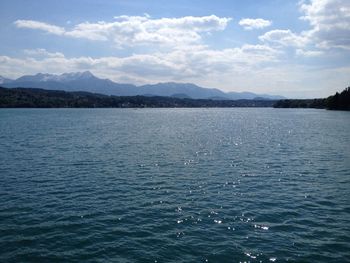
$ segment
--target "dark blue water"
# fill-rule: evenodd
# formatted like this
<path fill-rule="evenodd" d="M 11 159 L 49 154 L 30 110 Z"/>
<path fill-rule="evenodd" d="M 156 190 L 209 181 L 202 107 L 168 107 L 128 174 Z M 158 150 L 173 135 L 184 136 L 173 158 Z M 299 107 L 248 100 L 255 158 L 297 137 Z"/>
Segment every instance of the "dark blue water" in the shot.
<path fill-rule="evenodd" d="M 273 109 L 236 109 L 26 109 L 0 110 L 0 262 L 244 262 L 345 262 L 350 260 L 350 112 L 315 110 Z"/>

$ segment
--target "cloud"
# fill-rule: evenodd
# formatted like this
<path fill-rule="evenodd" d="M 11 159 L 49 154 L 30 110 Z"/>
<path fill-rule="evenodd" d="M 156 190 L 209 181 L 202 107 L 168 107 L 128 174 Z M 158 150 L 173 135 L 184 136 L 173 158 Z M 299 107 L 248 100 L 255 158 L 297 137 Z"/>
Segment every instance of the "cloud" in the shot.
<path fill-rule="evenodd" d="M 300 9 L 304 14 L 301 19 L 308 21 L 313 28 L 309 32 L 309 36 L 316 44 L 319 48 L 333 48 L 350 49 L 350 0 L 312 0 L 307 2 L 303 1 L 301 4 Z"/>
<path fill-rule="evenodd" d="M 142 16 L 121 16 L 115 17 L 115 21 L 111 22 L 102 21 L 94 23 L 86 22 L 75 25 L 72 29 L 67 29 L 41 22 L 29 20 L 19 20 L 15 21 L 15 25 L 20 28 L 27 28 L 45 31 L 48 33 L 62 36 L 87 39 L 97 41 L 112 41 L 118 46 L 128 46 L 156 44 L 157 45 L 174 46 L 188 44 L 199 43 L 202 38 L 201 34 L 216 31 L 224 30 L 231 18 L 222 17 L 218 17 L 214 15 L 198 17 L 190 16 L 175 18 L 167 18 L 153 19 L 148 15 Z"/>
<path fill-rule="evenodd" d="M 308 43 L 309 39 L 305 36 L 302 34 L 297 34 L 290 31 L 292 30 L 286 29 L 288 30 L 284 30 L 276 29 L 278 30 L 273 30 L 265 33 L 264 35 L 260 36 L 259 37 L 260 40 L 264 42 L 268 42 L 281 45 L 284 46 L 303 47 L 304 46 Z"/>
<path fill-rule="evenodd" d="M 243 26 L 245 30 L 260 29 L 270 26 L 272 23 L 271 21 L 262 19 L 260 18 L 256 19 L 244 18 L 239 21 L 239 25 Z"/>
<path fill-rule="evenodd" d="M 18 20 L 13 23 L 19 28 L 23 28 L 34 29 L 44 31 L 48 33 L 58 35 L 62 35 L 65 33 L 65 29 L 64 28 L 42 22 L 30 20 Z"/>
<path fill-rule="evenodd" d="M 41 48 L 36 48 L 38 49 L 27 49 L 23 50 L 23 53 L 29 56 L 34 56 L 34 57 L 38 56 L 49 57 L 64 57 L 64 54 L 59 52 L 49 52 L 45 49 Z"/>
<path fill-rule="evenodd" d="M 323 55 L 324 53 L 323 51 L 315 50 L 308 50 L 298 49 L 296 50 L 296 54 L 297 56 L 310 57 L 315 57 Z"/>
<path fill-rule="evenodd" d="M 29 56 L 22 59 L 4 56 L 0 56 L 0 72 L 9 77 L 17 77 L 24 74 L 31 74 L 39 72 L 60 73 L 72 71 L 77 71 L 92 70 L 99 73 L 100 76 L 113 79 L 118 81 L 122 78 L 134 79 L 136 83 L 147 83 L 161 81 L 198 81 L 202 79 L 208 79 L 212 76 L 218 77 L 222 74 L 236 72 L 249 72 L 266 63 L 275 63 L 278 59 L 280 52 L 270 47 L 262 45 L 244 45 L 238 48 L 231 48 L 219 50 L 209 49 L 208 47 L 198 45 L 175 49 L 169 52 L 158 52 L 151 54 L 135 54 L 124 57 L 102 57 L 98 58 L 84 57 L 78 57 L 68 58 L 58 52 L 49 52 L 44 49 L 24 50 L 25 54 Z M 13 68 L 19 69 L 14 73 Z"/>
<path fill-rule="evenodd" d="M 302 1 L 300 4 L 300 10 L 303 14 L 301 19 L 309 22 L 311 28 L 299 33 L 295 33 L 288 29 L 284 30 L 279 29 L 270 31 L 259 37 L 260 41 L 268 42 L 285 46 L 290 46 L 300 48 L 310 48 L 329 49 L 333 48 L 350 50 L 350 0 L 311 0 L 309 1 Z M 309 52 L 309 55 L 317 53 Z"/>
<path fill-rule="evenodd" d="M 300 56 L 320 56 L 326 52 L 316 51 L 313 49 L 322 49 L 322 50 L 334 48 L 341 50 L 350 50 L 350 0 L 303 0 L 299 3 L 300 11 L 304 14 L 301 17 L 302 20 L 309 22 L 311 28 L 298 33 L 293 32 L 289 29 L 278 29 L 267 32 L 259 37 L 260 40 L 267 43 L 298 48 L 295 53 Z"/>

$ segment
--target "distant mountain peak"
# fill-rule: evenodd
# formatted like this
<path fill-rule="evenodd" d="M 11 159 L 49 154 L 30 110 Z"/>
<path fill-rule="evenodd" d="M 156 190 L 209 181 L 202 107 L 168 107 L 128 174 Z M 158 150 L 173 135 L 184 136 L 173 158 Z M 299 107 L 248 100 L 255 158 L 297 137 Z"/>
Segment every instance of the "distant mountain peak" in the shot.
<path fill-rule="evenodd" d="M 33 77 L 35 77 L 40 81 L 50 81 L 53 75 L 46 73 L 38 73 Z"/>
<path fill-rule="evenodd" d="M 96 77 L 89 71 L 85 71 L 81 72 L 77 72 L 65 73 L 61 75 L 66 75 L 64 74 L 77 77 L 89 78 L 90 77 Z"/>
<path fill-rule="evenodd" d="M 78 80 L 93 78 L 97 78 L 89 71 L 86 71 L 82 72 L 76 72 L 64 73 L 58 76 L 59 80 L 63 81 Z"/>
<path fill-rule="evenodd" d="M 81 76 L 84 77 L 96 77 L 89 71 L 85 71 L 81 73 Z"/>
<path fill-rule="evenodd" d="M 58 82 L 66 82 L 73 81 L 84 80 L 92 78 L 97 78 L 89 71 L 85 71 L 83 72 L 76 72 L 64 73 L 60 75 L 56 74 L 40 73 L 38 73 L 34 75 L 29 75 L 23 76 L 17 79 L 17 81 L 21 81 L 42 82 L 47 82 L 51 81 Z"/>

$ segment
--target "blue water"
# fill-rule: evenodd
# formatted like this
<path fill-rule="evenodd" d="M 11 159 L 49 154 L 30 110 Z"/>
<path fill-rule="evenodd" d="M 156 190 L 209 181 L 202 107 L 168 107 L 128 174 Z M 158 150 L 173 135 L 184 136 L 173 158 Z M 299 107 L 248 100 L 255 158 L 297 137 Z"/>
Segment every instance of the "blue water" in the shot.
<path fill-rule="evenodd" d="M 245 262 L 350 262 L 350 112 L 297 109 L 235 109 L 2 109 L 0 113 L 0 262 Z"/>

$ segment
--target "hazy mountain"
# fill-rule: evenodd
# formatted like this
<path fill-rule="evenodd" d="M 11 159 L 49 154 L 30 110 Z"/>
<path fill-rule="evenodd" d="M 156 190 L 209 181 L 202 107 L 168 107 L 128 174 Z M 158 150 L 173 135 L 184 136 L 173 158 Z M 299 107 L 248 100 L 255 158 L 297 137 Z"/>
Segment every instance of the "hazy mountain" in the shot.
<path fill-rule="evenodd" d="M 230 98 L 231 99 L 235 100 L 242 99 L 248 99 L 252 100 L 257 98 L 261 99 L 265 99 L 276 100 L 285 99 L 285 97 L 277 95 L 259 94 L 254 93 L 250 92 L 228 92 L 227 94 Z"/>
<path fill-rule="evenodd" d="M 13 80 L 6 78 L 5 78 L 1 76 L 0 77 L 0 84 L 8 83 L 13 81 Z"/>
<path fill-rule="evenodd" d="M 29 76 L 23 76 L 17 79 L 10 82 L 5 83 L 4 87 L 22 87 L 39 88 L 51 90 L 79 91 L 84 91 L 88 92 L 105 94 L 110 95 L 116 95 L 125 96 L 136 95 L 138 89 L 135 85 L 129 84 L 121 84 L 113 82 L 107 79 L 102 79 L 95 77 L 91 72 L 87 71 L 85 72 L 69 73 L 65 73 L 60 75 L 46 74 L 39 73 L 35 75 Z"/>
<path fill-rule="evenodd" d="M 159 83 L 157 84 L 140 86 L 140 95 L 145 94 L 155 94 L 159 96 L 171 96 L 174 94 L 184 94 L 191 98 L 200 99 L 208 98 L 217 96 L 221 96 L 226 97 L 225 93 L 217 89 L 213 89 L 203 88 L 193 84 L 187 83 L 176 83 L 171 82 L 167 83 Z"/>
<path fill-rule="evenodd" d="M 59 75 L 39 73 L 35 75 L 29 75 L 23 76 L 15 80 L 12 80 L 0 77 L 0 85 L 11 88 L 14 87 L 37 88 L 52 90 L 79 91 L 83 91 L 95 93 L 99 93 L 108 95 L 125 96 L 146 95 L 175 97 L 179 96 L 183 98 L 187 97 L 197 99 L 209 99 L 221 100 L 230 99 L 234 100 L 243 99 L 253 99 L 257 97 L 267 99 L 285 99 L 281 96 L 275 96 L 264 94 L 257 94 L 249 92 L 232 92 L 226 93 L 218 89 L 212 89 L 200 87 L 194 84 L 188 83 L 173 83 L 175 82 L 153 84 L 151 85 L 136 86 L 132 84 L 122 84 L 114 82 L 108 79 L 102 79 L 98 78 L 88 71 L 83 72 L 67 73 Z"/>
<path fill-rule="evenodd" d="M 48 74 L 39 73 L 35 75 L 31 75 L 23 76 L 17 79 L 16 78 L 16 82 L 64 82 L 68 82 L 72 81 L 81 80 L 81 81 L 89 79 L 94 78 L 94 76 L 91 72 L 87 71 L 84 72 L 66 73 L 60 75 Z"/>

